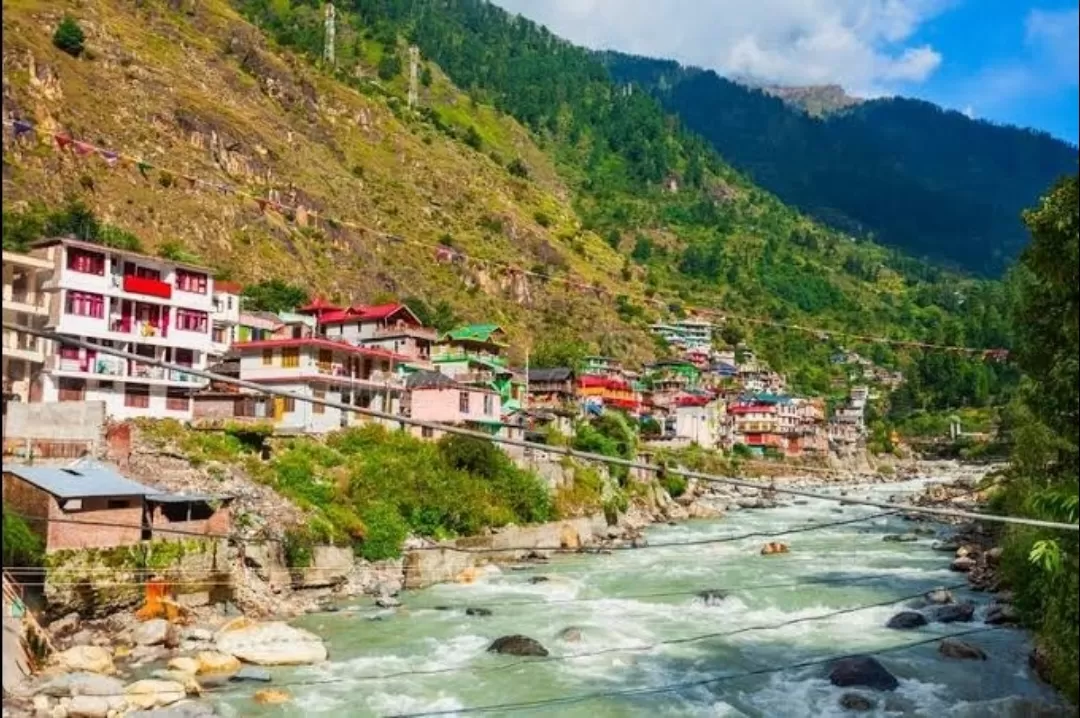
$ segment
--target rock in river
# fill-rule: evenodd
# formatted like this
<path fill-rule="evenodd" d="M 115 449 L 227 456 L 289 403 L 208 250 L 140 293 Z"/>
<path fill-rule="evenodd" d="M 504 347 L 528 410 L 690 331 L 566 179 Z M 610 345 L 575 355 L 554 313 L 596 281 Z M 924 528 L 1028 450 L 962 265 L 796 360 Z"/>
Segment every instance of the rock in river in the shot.
<path fill-rule="evenodd" d="M 908 533 L 906 534 L 888 534 L 883 537 L 883 541 L 888 542 L 914 542 L 918 541 L 918 536 L 913 533 Z"/>
<path fill-rule="evenodd" d="M 697 595 L 707 606 L 712 606 L 717 605 L 727 598 L 728 594 L 726 591 L 718 589 L 708 589 L 699 592 Z"/>
<path fill-rule="evenodd" d="M 83 645 L 74 647 L 54 655 L 53 661 L 65 671 L 82 671 L 103 674 L 111 674 L 116 672 L 111 655 L 107 649 L 97 646 L 87 646 Z"/>
<path fill-rule="evenodd" d="M 987 656 L 983 650 L 977 646 L 957 639 L 950 638 L 946 638 L 939 645 L 939 652 L 944 656 L 948 658 L 978 660 L 986 660 Z"/>
<path fill-rule="evenodd" d="M 915 611 L 903 611 L 890 618 L 886 625 L 887 628 L 903 630 L 916 628 L 927 625 L 928 621 L 922 614 Z"/>
<path fill-rule="evenodd" d="M 975 606 L 970 603 L 959 603 L 939 606 L 932 612 L 932 620 L 941 623 L 966 622 L 970 622 L 973 618 Z"/>
<path fill-rule="evenodd" d="M 479 607 L 468 607 L 465 612 L 467 616 L 482 617 L 487 617 L 492 616 L 492 612 L 490 609 Z"/>
<path fill-rule="evenodd" d="M 487 651 L 509 655 L 524 656 L 538 656 L 543 657 L 549 655 L 548 651 L 536 640 L 522 635 L 511 635 L 498 638 L 488 647 Z"/>
<path fill-rule="evenodd" d="M 895 690 L 899 685 L 897 679 L 890 673 L 874 658 L 867 656 L 858 656 L 839 660 L 833 663 L 829 675 L 829 679 L 832 684 L 841 687 L 861 686 L 877 690 L 890 691 Z"/>
<path fill-rule="evenodd" d="M 327 659 L 327 650 L 321 639 L 314 634 L 288 625 L 282 622 L 271 622 L 259 624 L 247 622 L 234 627 L 227 625 L 218 632 L 215 640 L 218 651 L 234 656 L 244 662 L 262 665 L 301 665 L 321 662 Z"/>
<path fill-rule="evenodd" d="M 953 560 L 953 561 L 950 565 L 950 570 L 965 573 L 970 572 L 977 564 L 976 560 L 968 556 L 962 556 Z"/>
<path fill-rule="evenodd" d="M 840 697 L 840 706 L 846 710 L 851 711 L 859 711 L 859 712 L 872 710 L 874 706 L 874 702 L 869 698 L 857 693 L 846 693 Z"/>
<path fill-rule="evenodd" d="M 139 624 L 132 630 L 132 639 L 137 645 L 144 646 L 163 645 L 175 646 L 179 642 L 176 630 L 167 620 L 159 618 L 149 620 Z"/>
<path fill-rule="evenodd" d="M 582 639 L 582 632 L 580 628 L 574 627 L 569 627 L 564 629 L 559 633 L 558 638 L 563 641 L 568 642 L 580 642 Z"/>

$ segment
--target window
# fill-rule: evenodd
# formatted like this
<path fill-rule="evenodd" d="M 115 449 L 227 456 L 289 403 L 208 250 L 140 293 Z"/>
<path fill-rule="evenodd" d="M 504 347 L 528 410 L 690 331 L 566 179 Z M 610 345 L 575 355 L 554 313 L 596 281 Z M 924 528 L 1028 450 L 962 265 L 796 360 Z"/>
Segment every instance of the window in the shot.
<path fill-rule="evenodd" d="M 493 413 L 493 397 L 489 394 L 485 394 L 483 398 L 483 413 L 487 416 L 491 416 Z"/>
<path fill-rule="evenodd" d="M 332 367 L 333 351 L 325 349 L 320 349 L 318 355 L 318 369 L 323 372 L 329 373 Z"/>
<path fill-rule="evenodd" d="M 469 401 L 469 392 L 460 392 L 459 397 L 459 412 L 463 414 L 468 414 L 470 410 Z"/>
<path fill-rule="evenodd" d="M 183 309 L 177 309 L 176 315 L 177 329 L 194 332 L 206 333 L 208 328 L 208 314 L 205 312 Z"/>
<path fill-rule="evenodd" d="M 166 397 L 166 409 L 172 411 L 189 411 L 191 398 L 189 393 L 182 389 L 168 389 Z"/>
<path fill-rule="evenodd" d="M 212 341 L 215 343 L 226 343 L 227 340 L 226 327 L 216 325 L 212 327 Z"/>
<path fill-rule="evenodd" d="M 80 249 L 67 247 L 67 268 L 72 271 L 103 276 L 105 272 L 105 255 L 101 253 Z"/>
<path fill-rule="evenodd" d="M 274 364 L 274 358 L 275 354 L 273 349 L 268 349 L 262 350 L 262 366 L 269 366 Z"/>
<path fill-rule="evenodd" d="M 295 398 L 290 396 L 291 397 L 283 397 L 283 411 L 286 413 L 290 413 L 296 411 L 296 403 Z"/>
<path fill-rule="evenodd" d="M 125 406 L 131 408 L 149 408 L 150 391 L 148 385 L 142 384 L 129 384 L 125 388 Z"/>
<path fill-rule="evenodd" d="M 227 305 L 227 309 L 228 311 L 232 311 L 234 307 L 233 297 L 231 296 L 227 296 L 226 301 Z"/>
<path fill-rule="evenodd" d="M 161 281 L 161 271 L 147 267 L 134 265 L 135 264 L 127 263 L 127 274 L 134 274 L 134 276 L 144 279 L 148 279 L 157 281 Z"/>
<path fill-rule="evenodd" d="M 432 438 L 434 435 L 434 430 L 430 427 L 422 427 L 421 434 L 422 438 Z"/>
<path fill-rule="evenodd" d="M 295 368 L 299 367 L 300 361 L 300 349 L 297 347 L 291 347 L 282 349 L 282 366 L 288 368 Z"/>
<path fill-rule="evenodd" d="M 174 363 L 184 366 L 192 367 L 194 363 L 194 353 L 192 349 L 175 348 L 173 351 L 173 357 Z"/>
<path fill-rule="evenodd" d="M 326 390 L 324 386 L 318 385 L 314 385 L 312 389 L 313 393 L 313 398 L 320 400 L 325 400 L 326 396 Z M 325 414 L 326 406 L 320 403 L 312 403 L 312 410 L 313 414 Z"/>
<path fill-rule="evenodd" d="M 100 319 L 104 317 L 104 297 L 101 295 L 83 292 L 73 291 L 68 290 L 66 294 L 65 309 L 66 313 L 73 315 Z"/>
<path fill-rule="evenodd" d="M 80 348 L 73 346 L 69 346 L 65 345 L 60 347 L 60 355 L 62 359 L 78 361 L 80 358 Z"/>
<path fill-rule="evenodd" d="M 61 377 L 58 386 L 58 399 L 61 402 L 74 401 L 83 401 L 85 393 L 85 380 Z"/>
<path fill-rule="evenodd" d="M 199 273 L 181 269 L 176 269 L 176 285 L 177 289 L 187 292 L 203 294 L 207 294 L 208 278 L 206 274 Z"/>

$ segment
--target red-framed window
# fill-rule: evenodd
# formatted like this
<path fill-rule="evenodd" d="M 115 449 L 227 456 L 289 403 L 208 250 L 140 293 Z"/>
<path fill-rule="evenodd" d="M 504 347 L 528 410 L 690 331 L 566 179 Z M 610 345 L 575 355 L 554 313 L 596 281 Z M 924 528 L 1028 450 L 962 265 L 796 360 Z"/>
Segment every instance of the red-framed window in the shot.
<path fill-rule="evenodd" d="M 176 269 L 176 288 L 182 291 L 193 293 L 206 294 L 208 290 L 208 277 L 206 274 L 180 269 Z"/>
<path fill-rule="evenodd" d="M 166 409 L 172 411 L 187 411 L 190 407 L 191 398 L 190 393 L 182 389 L 168 389 L 166 397 Z"/>
<path fill-rule="evenodd" d="M 58 401 L 62 402 L 73 401 L 82 401 L 85 397 L 86 384 L 85 380 L 61 377 L 58 383 Z"/>
<path fill-rule="evenodd" d="M 69 290 L 66 294 L 65 305 L 65 312 L 72 315 L 96 318 L 104 318 L 104 296 L 96 294 Z"/>
<path fill-rule="evenodd" d="M 208 330 L 208 324 L 209 318 L 208 313 L 198 311 L 182 309 L 177 309 L 176 318 L 176 328 L 179 330 L 206 333 Z"/>
<path fill-rule="evenodd" d="M 102 253 L 83 249 L 67 247 L 67 269 L 76 272 L 99 275 L 103 276 L 105 272 L 106 256 Z"/>
<path fill-rule="evenodd" d="M 130 383 L 125 386 L 125 398 L 124 403 L 126 407 L 135 408 L 149 408 L 150 400 L 150 389 L 148 385 L 142 384 L 134 384 Z"/>

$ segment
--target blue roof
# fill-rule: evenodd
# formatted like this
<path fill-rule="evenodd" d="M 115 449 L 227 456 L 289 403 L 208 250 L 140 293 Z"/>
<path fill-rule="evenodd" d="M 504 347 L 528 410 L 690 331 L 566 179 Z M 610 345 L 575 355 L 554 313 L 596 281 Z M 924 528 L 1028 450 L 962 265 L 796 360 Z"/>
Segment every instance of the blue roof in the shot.
<path fill-rule="evenodd" d="M 10 473 L 60 499 L 98 497 L 158 495 L 160 491 L 128 479 L 109 467 L 92 460 L 80 460 L 66 467 L 58 467 L 3 465 L 2 469 L 5 474 Z"/>

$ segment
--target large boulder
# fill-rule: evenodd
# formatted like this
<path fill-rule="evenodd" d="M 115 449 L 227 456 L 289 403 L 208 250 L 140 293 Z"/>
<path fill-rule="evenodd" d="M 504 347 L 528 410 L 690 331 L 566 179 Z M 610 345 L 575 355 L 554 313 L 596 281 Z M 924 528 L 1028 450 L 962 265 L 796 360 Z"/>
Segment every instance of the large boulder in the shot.
<path fill-rule="evenodd" d="M 192 701 L 186 701 L 171 705 L 167 707 L 148 710 L 140 710 L 126 713 L 124 718 L 213 718 L 217 715 L 211 706 L 204 703 Z"/>
<path fill-rule="evenodd" d="M 48 631 L 52 634 L 53 638 L 61 638 L 76 633 L 79 629 L 81 625 L 81 620 L 78 612 L 72 612 L 52 622 L 48 626 Z"/>
<path fill-rule="evenodd" d="M 119 679 L 99 674 L 84 672 L 77 672 L 52 676 L 37 687 L 35 693 L 57 698 L 81 695 L 92 696 L 122 696 L 124 692 L 124 685 Z"/>
<path fill-rule="evenodd" d="M 949 658 L 975 660 L 986 660 L 987 656 L 983 650 L 977 646 L 954 638 L 946 638 L 939 645 L 939 651 L 941 655 Z"/>
<path fill-rule="evenodd" d="M 55 654 L 53 660 L 62 670 L 73 672 L 86 672 L 102 674 L 112 674 L 116 672 L 111 655 L 104 647 L 96 646 L 79 645 Z"/>
<path fill-rule="evenodd" d="M 940 605 L 956 603 L 953 594 L 945 588 L 939 588 L 928 592 L 924 596 L 925 600 L 930 604 Z"/>
<path fill-rule="evenodd" d="M 939 623 L 970 622 L 973 618 L 975 607 L 972 603 L 961 603 L 938 606 L 932 613 L 932 620 Z"/>
<path fill-rule="evenodd" d="M 204 651 L 197 654 L 196 659 L 196 674 L 229 674 L 234 673 L 241 668 L 241 663 L 237 658 L 231 655 L 215 651 Z"/>
<path fill-rule="evenodd" d="M 135 644 L 142 646 L 167 645 L 174 646 L 178 643 L 178 637 L 175 628 L 165 619 L 158 618 L 139 623 L 132 631 L 132 639 Z"/>
<path fill-rule="evenodd" d="M 262 665 L 301 665 L 321 662 L 327 659 L 327 650 L 322 640 L 316 635 L 281 622 L 254 624 L 248 623 L 233 627 L 227 625 L 218 632 L 215 641 L 218 651 L 234 656 L 244 662 Z"/>
<path fill-rule="evenodd" d="M 488 651 L 507 655 L 526 656 L 538 656 L 543 657 L 549 655 L 548 651 L 536 640 L 522 635 L 510 635 L 498 638 L 488 647 Z"/>
<path fill-rule="evenodd" d="M 977 565 L 977 561 L 969 556 L 960 556 L 953 560 L 949 567 L 952 571 L 964 573 L 970 572 Z"/>
<path fill-rule="evenodd" d="M 566 642 L 580 642 L 582 639 L 582 631 L 580 628 L 571 626 L 564 629 L 557 635 L 559 639 Z"/>
<path fill-rule="evenodd" d="M 890 618 L 886 625 L 887 628 L 902 630 L 912 629 L 927 625 L 928 621 L 921 613 L 914 611 L 903 611 Z"/>
<path fill-rule="evenodd" d="M 194 675 L 198 673 L 200 668 L 200 663 L 198 659 L 191 657 L 181 656 L 170 659 L 167 665 L 169 669 L 180 673 L 184 673 Z"/>
<path fill-rule="evenodd" d="M 67 706 L 67 715 L 72 718 L 107 718 L 111 712 L 117 711 L 125 706 L 124 695 L 120 695 L 107 697 L 103 696 L 81 695 L 73 696 Z"/>
<path fill-rule="evenodd" d="M 874 658 L 867 656 L 857 656 L 838 660 L 831 665 L 829 679 L 832 684 L 841 687 L 859 686 L 884 691 L 894 691 L 899 685 L 897 679 Z"/>
<path fill-rule="evenodd" d="M 143 679 L 128 686 L 125 691 L 127 703 L 136 708 L 148 709 L 172 704 L 185 698 L 187 691 L 183 684 L 175 681 L 152 679 Z"/>
<path fill-rule="evenodd" d="M 1013 605 L 1009 604 L 995 603 L 988 608 L 985 619 L 985 623 L 992 625 L 1014 624 L 1019 622 L 1019 614 Z"/>

